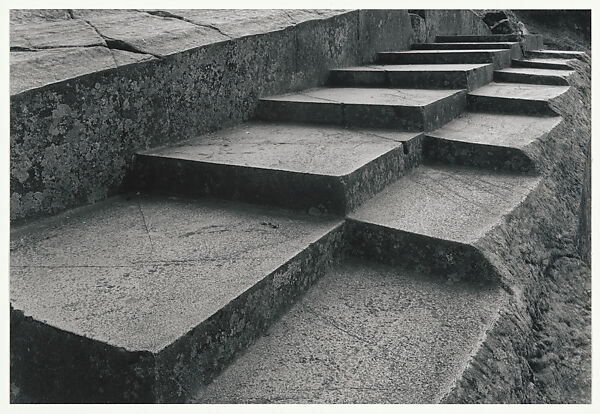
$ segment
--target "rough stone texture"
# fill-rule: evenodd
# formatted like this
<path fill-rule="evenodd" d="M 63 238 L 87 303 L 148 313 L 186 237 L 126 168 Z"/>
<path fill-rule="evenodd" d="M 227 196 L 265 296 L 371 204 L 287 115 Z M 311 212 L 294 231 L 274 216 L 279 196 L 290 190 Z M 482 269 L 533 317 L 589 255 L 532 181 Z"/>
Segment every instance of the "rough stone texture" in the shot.
<path fill-rule="evenodd" d="M 510 66 L 511 56 L 511 51 L 504 49 L 494 49 L 486 50 L 476 49 L 474 50 L 418 50 L 394 52 L 379 52 L 377 55 L 377 63 L 384 64 L 454 64 L 477 63 L 493 63 L 496 69 Z"/>
<path fill-rule="evenodd" d="M 84 59 L 90 48 L 75 53 L 76 57 L 39 61 L 40 67 L 21 64 L 33 57 L 21 57 L 14 61 L 11 107 L 11 218 L 14 222 L 35 216 L 54 213 L 69 207 L 99 200 L 118 191 L 135 152 L 153 146 L 177 141 L 238 123 L 251 117 L 259 97 L 317 86 L 325 82 L 328 68 L 360 64 L 376 52 L 375 46 L 407 48 L 412 34 L 407 11 L 372 11 L 328 12 L 317 20 L 304 22 L 286 29 L 200 47 L 170 56 L 114 69 L 118 64 L 111 59 L 111 51 L 117 62 L 129 62 L 135 51 L 123 43 L 110 42 L 113 48 L 95 52 L 103 59 Z M 164 18 L 143 12 L 130 12 L 137 21 L 160 22 L 171 25 L 187 23 L 195 34 L 202 27 L 174 18 Z M 96 11 L 85 15 L 87 20 L 102 22 L 101 16 L 109 11 Z M 126 11 L 117 10 L 115 20 L 125 18 Z M 125 34 L 133 42 L 135 33 Z M 139 54 L 143 61 L 151 55 Z M 51 76 L 44 67 L 52 66 Z M 397 30 L 382 30 L 383 25 Z M 162 51 L 176 50 L 178 46 Z M 140 47 L 146 44 L 139 39 Z M 25 91 L 33 86 L 38 89 Z"/>
<path fill-rule="evenodd" d="M 261 120 L 275 121 L 307 122 L 349 126 L 380 128 L 397 128 L 404 131 L 426 131 L 440 126 L 457 116 L 465 106 L 465 92 L 457 90 L 364 88 L 321 88 L 297 93 L 261 99 L 255 115 Z"/>
<path fill-rule="evenodd" d="M 558 85 L 569 86 L 569 79 L 574 73 L 574 71 L 570 70 L 543 69 L 529 68 L 520 68 L 505 68 L 494 72 L 494 80 L 497 82 L 503 82 L 526 83 L 535 84 Z"/>
<path fill-rule="evenodd" d="M 589 153 L 590 131 L 590 66 L 583 62 L 577 65 L 571 88 L 562 101 L 558 102 L 554 108 L 565 120 L 544 140 L 544 150 L 541 154 L 543 179 L 537 190 L 495 230 L 487 235 L 477 246 L 500 271 L 505 282 L 515 294 L 510 304 L 489 332 L 486 340 L 474 355 L 463 376 L 442 402 L 516 402 L 589 402 L 591 394 L 589 371 L 590 339 L 589 310 L 589 267 L 577 259 L 578 223 L 586 157 Z"/>
<path fill-rule="evenodd" d="M 443 42 L 439 42 L 437 43 L 433 42 L 431 43 L 419 43 L 411 45 L 412 49 L 421 50 L 458 50 L 465 49 L 469 50 L 484 49 L 509 49 L 511 52 L 511 56 L 514 60 L 522 57 L 521 43 L 517 42 Z"/>
<path fill-rule="evenodd" d="M 556 117 L 557 113 L 553 109 L 553 103 L 557 102 L 564 98 L 564 94 L 569 90 L 569 86 L 540 85 L 532 84 L 510 83 L 500 83 L 494 82 L 468 93 L 468 105 L 471 110 L 478 111 L 496 112 L 516 114 L 526 114 Z"/>
<path fill-rule="evenodd" d="M 577 51 L 572 51 L 550 50 L 531 50 L 527 52 L 528 56 L 535 58 L 547 58 L 570 59 L 578 59 L 582 60 L 589 59 L 589 56 L 585 52 Z"/>
<path fill-rule="evenodd" d="M 543 142 L 552 131 L 561 123 L 561 117 L 544 117 L 488 113 L 465 112 L 457 118 L 435 131 L 428 133 L 424 145 L 424 156 L 428 159 L 462 165 L 467 165 L 490 169 L 501 169 L 522 172 L 530 172 L 538 169 L 537 164 L 542 162 L 539 155 L 543 148 Z"/>
<path fill-rule="evenodd" d="M 137 167 L 131 177 L 135 189 L 142 188 L 189 195 L 212 196 L 324 213 L 344 214 L 374 194 L 420 161 L 419 152 L 410 153 L 408 141 L 420 139 L 420 134 L 373 130 L 357 130 L 334 127 L 268 123 L 247 123 L 234 128 L 180 143 L 176 146 L 146 151 L 138 155 Z"/>
<path fill-rule="evenodd" d="M 208 386 L 199 390 L 189 402 L 206 403 L 432 403 L 439 399 L 468 359 L 470 349 L 477 344 L 495 318 L 505 299 L 505 292 L 494 284 L 477 285 L 466 283 L 446 284 L 441 276 L 352 259 L 329 272 L 260 339 Z"/>
<path fill-rule="evenodd" d="M 404 88 L 459 89 L 473 90 L 491 81 L 493 76 L 493 65 L 489 64 L 438 64 L 420 65 L 415 64 L 411 65 L 370 65 L 337 69 L 332 70 L 327 83 L 334 86 Z"/>
<path fill-rule="evenodd" d="M 427 41 L 427 30 L 424 18 L 417 14 L 413 13 L 409 13 L 412 28 L 414 34 L 412 43 L 422 43 Z"/>
<path fill-rule="evenodd" d="M 185 397 L 185 392 L 206 381 L 242 347 L 248 344 L 302 292 L 306 290 L 339 255 L 341 232 L 339 218 L 293 215 L 289 212 L 214 201 L 163 200 L 139 197 L 131 199 L 123 198 L 70 212 L 14 230 L 11 235 L 11 307 L 16 318 L 12 336 L 12 380 L 43 401 L 150 402 L 178 401 Z M 151 365 L 135 375 L 120 366 L 128 359 L 135 361 L 140 356 Z M 120 370 L 119 377 L 110 378 L 110 387 L 93 390 L 94 385 L 107 381 L 111 372 Z M 70 382 L 83 381 L 93 377 L 89 387 L 69 387 Z M 127 384 L 131 381 L 143 389 L 138 393 Z M 50 348 L 43 338 L 47 333 L 52 339 Z M 65 354 L 61 343 L 73 351 Z"/>
<path fill-rule="evenodd" d="M 11 9 L 9 15 L 11 25 L 24 23 L 29 24 L 35 24 L 53 21 L 69 20 L 71 17 L 68 10 L 62 9 Z"/>

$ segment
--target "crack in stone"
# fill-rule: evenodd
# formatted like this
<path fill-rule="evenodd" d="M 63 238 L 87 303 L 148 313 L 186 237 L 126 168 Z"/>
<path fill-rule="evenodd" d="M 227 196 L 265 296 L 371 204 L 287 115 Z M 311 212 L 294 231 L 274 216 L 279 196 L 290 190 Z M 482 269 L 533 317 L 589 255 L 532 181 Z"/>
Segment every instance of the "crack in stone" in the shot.
<path fill-rule="evenodd" d="M 185 18 L 186 17 L 176 15 L 172 13 L 162 10 L 153 10 L 151 11 L 141 11 L 148 14 L 159 17 L 167 18 L 171 18 L 183 21 L 194 25 L 199 27 L 210 28 L 216 31 L 220 34 L 226 37 L 231 40 L 233 37 L 225 33 L 219 28 L 215 26 L 207 24 L 200 24 Z M 137 10 L 140 11 L 142 10 Z"/>
<path fill-rule="evenodd" d="M 11 52 L 15 51 L 16 52 L 36 52 L 45 50 L 62 49 L 71 48 L 69 49 L 82 48 L 103 47 L 107 47 L 101 44 L 100 44 L 92 44 L 88 45 L 64 46 L 60 45 L 54 46 L 41 46 L 33 47 L 11 46 L 10 49 Z"/>

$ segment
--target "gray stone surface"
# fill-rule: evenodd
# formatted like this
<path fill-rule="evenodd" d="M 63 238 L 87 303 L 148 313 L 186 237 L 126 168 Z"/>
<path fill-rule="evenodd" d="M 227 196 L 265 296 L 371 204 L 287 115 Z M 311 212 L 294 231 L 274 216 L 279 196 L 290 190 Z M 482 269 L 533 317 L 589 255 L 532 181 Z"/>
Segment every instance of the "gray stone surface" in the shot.
<path fill-rule="evenodd" d="M 10 20 L 10 24 L 19 24 L 23 23 L 30 24 L 34 24 L 52 21 L 69 20 L 71 17 L 66 9 L 11 9 L 9 14 Z"/>
<path fill-rule="evenodd" d="M 498 112 L 520 114 L 529 114 L 545 116 L 556 116 L 557 114 L 553 108 L 553 104 L 561 98 L 568 90 L 570 86 L 544 85 L 517 83 L 509 83 L 493 82 L 473 91 L 469 92 L 468 96 L 469 108 L 476 111 Z"/>
<path fill-rule="evenodd" d="M 31 23 L 21 24 L 15 24 L 11 26 L 10 35 L 10 47 L 20 49 L 45 49 L 67 47 L 75 47 L 106 46 L 104 39 L 98 34 L 94 28 L 82 20 L 73 19 L 47 22 L 38 22 L 32 27 Z"/>
<path fill-rule="evenodd" d="M 431 50 L 459 50 L 466 49 L 464 50 L 491 49 L 509 49 L 520 44 L 517 42 L 432 42 L 430 43 L 417 43 L 412 45 L 412 49 Z"/>
<path fill-rule="evenodd" d="M 444 123 L 458 114 L 464 106 L 463 99 L 463 91 L 451 90 L 372 88 L 319 88 L 311 90 L 261 99 L 257 112 L 258 119 L 277 121 L 313 122 L 342 125 L 351 125 L 380 128 L 394 127 L 410 131 L 420 131 L 432 129 Z"/>
<path fill-rule="evenodd" d="M 104 47 L 96 46 L 97 47 L 73 48 L 63 48 L 43 50 L 32 52 L 10 52 L 11 94 L 15 94 L 44 86 L 50 83 L 54 83 L 97 72 L 115 68 L 116 63 L 110 50 Z"/>
<path fill-rule="evenodd" d="M 540 181 L 538 177 L 495 172 L 451 166 L 423 166 L 389 186 L 348 216 L 355 220 L 439 239 L 468 244 L 476 241 L 501 222 L 502 217 L 517 207 Z"/>
<path fill-rule="evenodd" d="M 527 55 L 534 58 L 545 58 L 568 59 L 583 59 L 588 55 L 584 52 L 575 51 L 555 50 L 550 50 L 540 49 L 538 50 L 531 50 L 527 52 Z"/>
<path fill-rule="evenodd" d="M 464 49 L 462 50 L 422 50 L 400 51 L 383 51 L 378 53 L 377 58 L 377 63 L 384 64 L 453 64 L 476 63 L 494 63 L 496 68 L 506 67 L 510 65 L 511 54 L 510 50 L 504 49 L 476 49 L 472 50 Z"/>
<path fill-rule="evenodd" d="M 458 43 L 467 42 L 512 42 L 519 41 L 519 35 L 515 34 L 497 34 L 475 35 L 438 35 L 436 38 L 436 42 L 460 42 Z"/>
<path fill-rule="evenodd" d="M 55 327 L 130 350 L 159 351 L 199 324 L 338 225 L 339 219 L 294 215 L 284 211 L 213 201 L 191 201 L 142 198 L 118 198 L 94 207 L 71 212 L 11 232 L 11 305 L 38 320 Z"/>
<path fill-rule="evenodd" d="M 494 146 L 522 148 L 528 146 L 533 142 L 542 139 L 561 122 L 561 117 L 542 117 L 502 114 L 466 112 L 436 131 L 428 132 L 429 136 L 456 141 Z"/>
<path fill-rule="evenodd" d="M 401 142 L 414 138 L 417 134 L 413 133 L 384 131 L 385 136 L 378 135 L 378 130 L 359 130 L 334 127 L 254 122 L 245 124 L 191 140 L 179 143 L 175 146 L 146 151 L 142 154 L 170 158 L 221 164 L 227 164 L 250 167 L 282 170 L 310 174 L 341 176 L 348 174 L 385 153 L 401 146 Z"/>
<path fill-rule="evenodd" d="M 331 85 L 359 87 L 395 87 L 437 89 L 474 89 L 492 81 L 493 64 L 414 64 L 412 65 L 369 65 L 336 69 L 332 70 L 328 81 Z"/>
<path fill-rule="evenodd" d="M 351 259 L 325 276 L 285 315 L 259 340 L 208 386 L 194 395 L 190 402 L 209 403 L 432 403 L 438 402 L 460 373 L 505 300 L 505 293 L 495 285 L 474 285 L 469 283 L 447 284 L 433 275 Z"/>
<path fill-rule="evenodd" d="M 575 72 L 571 70 L 545 69 L 514 67 L 516 68 L 505 68 L 494 72 L 494 81 L 499 82 L 530 83 L 537 84 L 560 85 L 569 86 L 569 78 L 573 76 Z"/>
<path fill-rule="evenodd" d="M 521 59 L 513 60 L 512 65 L 515 67 L 537 68 L 544 69 L 572 70 L 573 70 L 573 65 L 576 60 L 574 59 L 545 58 L 544 58 L 529 58 L 525 59 Z"/>

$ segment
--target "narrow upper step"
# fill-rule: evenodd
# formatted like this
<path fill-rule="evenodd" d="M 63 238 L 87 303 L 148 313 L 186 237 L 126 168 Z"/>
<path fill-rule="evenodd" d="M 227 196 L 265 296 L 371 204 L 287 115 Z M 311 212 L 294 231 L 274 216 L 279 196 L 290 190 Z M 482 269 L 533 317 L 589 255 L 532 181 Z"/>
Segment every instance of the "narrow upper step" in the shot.
<path fill-rule="evenodd" d="M 576 59 L 569 59 L 547 58 L 529 58 L 527 59 L 517 59 L 512 61 L 512 66 L 517 67 L 548 69 L 569 70 L 573 70 L 573 65 L 576 61 Z"/>
<path fill-rule="evenodd" d="M 311 90 L 261 99 L 255 113 L 259 119 L 271 121 L 313 122 L 340 125 L 359 126 L 379 128 L 392 127 L 408 131 L 419 131 L 435 129 L 459 114 L 464 107 L 465 92 L 458 90 L 404 89 L 372 88 L 319 88 Z"/>
<path fill-rule="evenodd" d="M 511 58 L 511 51 L 506 49 L 476 49 L 474 50 L 420 50 L 379 52 L 377 55 L 377 63 L 386 64 L 448 64 L 481 63 L 493 63 L 496 68 L 500 68 L 510 66 Z"/>
<path fill-rule="evenodd" d="M 373 65 L 335 69 L 330 72 L 329 83 L 334 86 L 371 87 L 384 87 L 427 88 L 440 89 L 444 88 L 473 90 L 490 82 L 493 77 L 493 64 L 415 64 L 413 65 Z"/>
<path fill-rule="evenodd" d="M 433 43 L 423 43 L 413 44 L 410 48 L 417 50 L 459 50 L 466 49 L 464 50 L 491 49 L 507 49 L 511 51 L 511 58 L 516 59 L 522 57 L 522 52 L 520 42 L 435 42 Z"/>
<path fill-rule="evenodd" d="M 534 114 L 548 116 L 557 116 L 551 106 L 552 101 L 558 98 L 568 90 L 568 86 L 543 85 L 514 83 L 501 83 L 493 82 L 469 93 L 468 98 L 469 104 L 469 108 L 475 111 L 497 112 L 523 114 Z"/>
<path fill-rule="evenodd" d="M 473 243 L 500 222 L 503 216 L 511 211 L 519 205 L 539 181 L 539 177 L 453 166 L 427 165 L 415 169 L 413 173 L 405 176 L 389 186 L 348 216 L 352 219 L 405 232 L 417 234 L 433 238 L 468 244 Z"/>
<path fill-rule="evenodd" d="M 344 128 L 333 126 L 322 126 L 251 122 L 167 147 L 145 151 L 139 154 L 136 180 L 144 182 L 143 188 L 194 195 L 210 196 L 283 206 L 300 210 L 343 214 L 382 188 L 385 184 L 401 175 L 411 165 L 408 142 L 420 134 L 402 132 Z"/>
<path fill-rule="evenodd" d="M 536 58 L 547 58 L 570 59 L 583 59 L 588 55 L 584 52 L 576 51 L 546 50 L 531 50 L 527 52 L 527 55 Z"/>
<path fill-rule="evenodd" d="M 496 169 L 503 169 L 515 171 L 531 171 L 535 169 L 535 161 L 530 158 L 526 148 L 541 141 L 559 125 L 562 119 L 558 117 L 543 117 L 505 114 L 466 112 L 437 130 L 428 133 L 424 149 L 426 158 L 438 161 Z"/>
<path fill-rule="evenodd" d="M 490 284 L 479 285 L 468 283 L 446 284 L 436 275 L 357 260 L 349 261 L 331 270 L 260 339 L 208 386 L 199 390 L 188 402 L 201 403 L 437 403 L 458 377 L 506 299 L 506 294 L 498 286 Z"/>
<path fill-rule="evenodd" d="M 569 80 L 576 72 L 572 70 L 544 69 L 520 67 L 515 68 L 506 68 L 494 71 L 494 81 L 499 82 L 530 83 L 535 84 L 558 85 L 569 85 Z"/>
<path fill-rule="evenodd" d="M 516 42 L 520 41 L 520 36 L 516 34 L 495 34 L 493 35 L 442 35 L 436 36 L 436 41 L 439 42 Z"/>

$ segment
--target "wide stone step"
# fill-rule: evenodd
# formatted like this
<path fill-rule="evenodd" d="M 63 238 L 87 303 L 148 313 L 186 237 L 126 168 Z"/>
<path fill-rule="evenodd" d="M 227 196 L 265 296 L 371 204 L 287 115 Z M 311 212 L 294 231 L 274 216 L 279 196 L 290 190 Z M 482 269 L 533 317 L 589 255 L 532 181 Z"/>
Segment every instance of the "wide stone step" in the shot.
<path fill-rule="evenodd" d="M 389 186 L 348 216 L 346 231 L 353 254 L 391 264 L 402 264 L 445 274 L 451 279 L 499 279 L 497 273 L 474 245 L 488 232 L 500 223 L 505 215 L 517 208 L 541 180 L 537 176 L 485 170 L 456 166 L 427 165 L 418 168 Z"/>
<path fill-rule="evenodd" d="M 424 154 L 427 159 L 455 164 L 473 166 L 490 169 L 526 172 L 536 170 L 536 157 L 541 149 L 541 143 L 563 120 L 559 117 L 544 117 L 517 115 L 469 112 L 465 112 L 438 130 L 427 133 L 424 145 Z"/>
<path fill-rule="evenodd" d="M 380 64 L 444 64 L 487 63 L 493 63 L 496 69 L 510 66 L 511 58 L 511 51 L 506 49 L 476 49 L 474 50 L 423 50 L 378 52 L 376 62 Z"/>
<path fill-rule="evenodd" d="M 383 188 L 386 184 L 402 175 L 406 169 L 418 162 L 419 151 L 412 148 L 421 135 L 416 133 L 344 128 L 340 127 L 252 122 L 193 139 L 174 146 L 149 150 L 138 154 L 136 171 L 131 177 L 141 189 L 200 196 L 212 196 L 255 203 L 277 205 L 318 214 L 327 213 L 344 214 Z"/>
<path fill-rule="evenodd" d="M 516 59 L 522 57 L 522 52 L 520 43 L 515 41 L 516 42 L 443 42 L 423 43 L 413 44 L 410 48 L 417 50 L 460 50 L 464 49 L 468 50 L 487 49 L 509 49 L 511 52 L 511 58 Z"/>
<path fill-rule="evenodd" d="M 575 51 L 548 50 L 531 50 L 527 52 L 528 57 L 537 58 L 545 58 L 568 59 L 584 59 L 588 56 L 585 52 Z"/>
<path fill-rule="evenodd" d="M 530 114 L 544 116 L 556 116 L 557 114 L 552 108 L 552 102 L 557 99 L 570 88 L 566 86 L 542 85 L 515 83 L 500 83 L 494 82 L 473 91 L 469 92 L 468 98 L 469 108 L 474 111 L 478 111 L 521 114 Z"/>
<path fill-rule="evenodd" d="M 465 107 L 465 91 L 457 90 L 405 89 L 377 88 L 318 88 L 312 90 L 261 99 L 256 110 L 256 117 L 262 120 L 322 123 L 347 126 L 357 126 L 379 128 L 391 127 L 407 131 L 423 131 L 437 128 L 457 116 Z"/>
<path fill-rule="evenodd" d="M 517 67 L 515 68 L 506 68 L 494 71 L 494 81 L 499 82 L 524 83 L 553 85 L 569 85 L 569 80 L 576 72 L 572 70 L 542 69 Z"/>
<path fill-rule="evenodd" d="M 512 67 L 533 68 L 545 69 L 568 70 L 573 70 L 573 65 L 576 61 L 576 59 L 569 59 L 547 58 L 529 58 L 525 59 L 517 59 L 512 61 Z"/>
<path fill-rule="evenodd" d="M 374 403 L 437 403 L 461 374 L 466 362 L 506 301 L 506 293 L 495 284 L 446 283 L 443 275 L 387 266 L 366 261 L 352 259 L 332 269 L 260 339 L 208 386 L 199 390 L 188 402 L 205 403 Z"/>
<path fill-rule="evenodd" d="M 521 40 L 520 36 L 516 34 L 495 34 L 493 35 L 440 35 L 436 36 L 436 42 L 460 42 L 458 43 L 467 42 L 517 42 Z"/>
<path fill-rule="evenodd" d="M 462 89 L 473 90 L 493 80 L 493 64 L 427 64 L 415 65 L 373 65 L 335 69 L 331 71 L 328 82 L 333 86 L 369 87 L 443 89 Z"/>
<path fill-rule="evenodd" d="M 11 232 L 11 270 L 10 281 L 11 325 L 11 376 L 26 395 L 34 395 L 39 402 L 174 402 L 188 399 L 186 392 L 208 381 L 240 351 L 257 337 L 336 260 L 340 249 L 341 220 L 329 217 L 318 217 L 221 201 L 193 201 L 124 196 L 37 222 Z"/>

